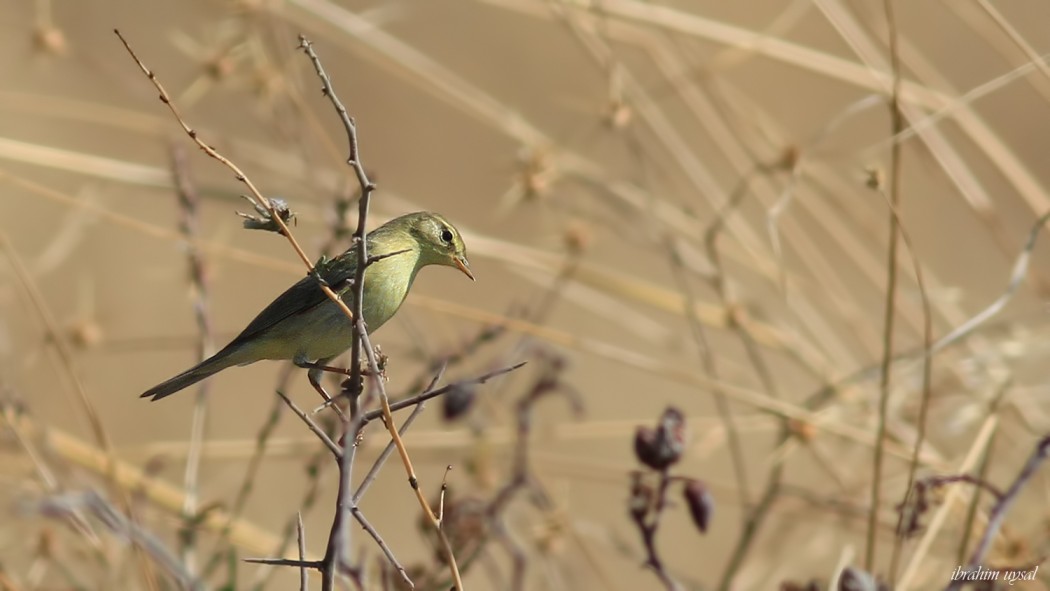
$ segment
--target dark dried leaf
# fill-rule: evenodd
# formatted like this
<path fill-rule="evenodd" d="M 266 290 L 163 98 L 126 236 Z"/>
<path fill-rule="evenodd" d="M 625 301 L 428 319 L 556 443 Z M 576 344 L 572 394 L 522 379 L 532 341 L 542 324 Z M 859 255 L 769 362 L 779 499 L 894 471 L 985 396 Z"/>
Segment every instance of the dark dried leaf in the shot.
<path fill-rule="evenodd" d="M 683 496 L 685 500 L 692 518 L 701 533 L 706 533 L 708 527 L 713 514 L 714 506 L 714 500 L 712 496 L 704 483 L 698 480 L 689 480 L 683 488 Z"/>
<path fill-rule="evenodd" d="M 472 408 L 476 395 L 476 388 L 472 385 L 454 385 L 449 391 L 444 394 L 442 402 L 442 408 L 443 416 L 446 421 L 453 421 L 465 415 Z"/>
<path fill-rule="evenodd" d="M 635 452 L 640 462 L 655 470 L 664 470 L 679 460 L 686 447 L 686 435 L 684 415 L 674 407 L 670 407 L 662 414 L 658 427 L 654 429 L 642 426 L 637 429 L 634 441 Z"/>

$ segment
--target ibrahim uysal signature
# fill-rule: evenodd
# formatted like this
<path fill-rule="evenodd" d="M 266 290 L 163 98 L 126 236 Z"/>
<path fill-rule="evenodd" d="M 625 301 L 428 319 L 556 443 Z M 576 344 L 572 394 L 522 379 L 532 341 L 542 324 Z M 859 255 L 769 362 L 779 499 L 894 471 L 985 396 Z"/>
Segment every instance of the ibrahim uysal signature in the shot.
<path fill-rule="evenodd" d="M 993 569 L 989 569 L 979 566 L 974 569 L 967 570 L 960 566 L 953 571 L 951 578 L 954 581 L 1001 581 L 1006 582 L 1011 585 L 1018 581 L 1034 581 L 1039 568 L 1038 564 L 1033 569 L 1027 570 Z"/>

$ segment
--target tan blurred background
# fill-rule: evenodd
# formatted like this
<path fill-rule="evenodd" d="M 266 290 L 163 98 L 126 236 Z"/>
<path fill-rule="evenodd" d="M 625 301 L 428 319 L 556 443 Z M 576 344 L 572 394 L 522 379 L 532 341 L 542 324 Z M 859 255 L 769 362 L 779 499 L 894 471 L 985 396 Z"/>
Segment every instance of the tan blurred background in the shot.
<path fill-rule="evenodd" d="M 869 169 L 889 175 L 891 135 L 886 15 L 882 3 L 812 0 L 701 2 L 450 0 L 369 3 L 320 0 L 130 1 L 0 0 L 0 199 L 5 260 L 0 265 L 0 369 L 7 420 L 0 434 L 4 518 L 0 520 L 0 571 L 13 589 L 147 588 L 129 546 L 89 517 L 98 541 L 31 510 L 39 499 L 93 488 L 119 504 L 99 465 L 43 438 L 45 429 L 99 448 L 73 374 L 119 459 L 182 491 L 194 400 L 192 391 L 151 405 L 136 395 L 194 363 L 199 340 L 170 164 L 172 145 L 181 147 L 202 197 L 197 243 L 208 271 L 207 308 L 219 347 L 304 271 L 278 235 L 240 230 L 241 186 L 229 171 L 194 148 L 111 31 L 119 27 L 205 141 L 236 162 L 266 195 L 284 197 L 298 214 L 294 233 L 313 258 L 338 222 L 332 204 L 355 191 L 342 129 L 296 39 L 301 32 L 312 41 L 359 128 L 362 159 L 378 184 L 371 216 L 375 223 L 417 208 L 441 211 L 463 231 L 477 284 L 443 268 L 424 270 L 401 313 L 373 338 L 391 358 L 389 390 L 403 396 L 430 359 L 448 355 L 505 315 L 527 318 L 448 369 L 447 382 L 528 358 L 531 367 L 483 387 L 469 418 L 446 424 L 434 403 L 406 439 L 425 490 L 435 495 L 447 463 L 452 488 L 486 499 L 507 479 L 515 404 L 542 366 L 539 349 L 566 357 L 564 380 L 585 402 L 581 417 L 558 397 L 540 402 L 530 444 L 533 474 L 550 503 L 522 491 L 505 514 L 511 536 L 526 554 L 528 589 L 660 589 L 626 513 L 634 429 L 674 404 L 688 415 L 692 444 L 674 473 L 705 480 L 717 503 L 711 530 L 701 536 L 677 495 L 664 514 L 656 542 L 670 573 L 688 588 L 772 589 L 784 581 L 830 580 L 843 564 L 864 566 L 879 374 L 883 348 L 888 209 L 881 193 L 866 186 Z M 914 354 L 892 368 L 888 427 L 893 449 L 885 461 L 875 571 L 889 578 L 895 510 L 905 488 L 922 392 L 923 307 L 911 257 L 922 265 L 935 340 L 999 299 L 1038 215 L 1050 209 L 1050 105 L 1050 4 L 1032 2 L 894 2 L 906 117 L 919 133 L 902 134 L 901 218 L 911 247 L 901 246 L 895 347 Z M 928 438 L 919 475 L 976 471 L 987 450 L 988 480 L 1005 489 L 1047 426 L 1045 300 L 1050 274 L 1045 245 L 1037 245 L 1022 287 L 996 316 L 933 357 Z M 270 411 L 280 363 L 262 363 L 211 379 L 198 505 L 231 508 Z M 334 471 L 326 465 L 315 504 L 304 503 L 316 440 L 284 407 L 241 517 L 273 538 L 303 509 L 309 551 L 323 553 L 335 492 Z M 899 588 L 940 589 L 959 560 L 971 490 L 959 488 L 925 542 L 908 541 L 897 569 Z M 406 565 L 431 559 L 417 526 L 419 511 L 399 465 L 391 460 L 361 507 Z M 1047 551 L 1047 478 L 1035 477 L 988 558 L 997 565 L 1035 565 Z M 127 486 L 142 524 L 175 549 L 179 517 L 156 497 Z M 467 574 L 470 589 L 512 588 L 509 553 L 492 542 Z M 739 546 L 745 522 L 780 466 L 782 485 L 749 548 Z M 735 471 L 717 396 L 726 398 L 746 474 Z M 274 569 L 240 563 L 234 586 L 249 589 Z M 703 237 L 728 202 L 734 202 L 713 257 Z M 359 478 L 387 439 L 374 428 L 359 459 Z M 355 552 L 374 568 L 382 557 L 355 525 Z M 289 392 L 305 408 L 318 399 L 298 371 Z M 237 557 L 272 555 L 268 537 L 236 546 Z M 855 375 L 821 406 L 806 406 L 812 392 Z M 41 306 L 72 353 L 71 364 L 57 355 Z M 269 588 L 290 588 L 299 579 L 290 569 L 267 578 Z M 778 435 L 785 416 L 802 426 L 785 443 Z M 214 539 L 204 532 L 195 561 L 207 562 Z M 725 328 L 726 308 L 742 313 L 742 328 Z M 990 500 L 983 498 L 973 527 L 979 536 Z M 730 585 L 724 574 L 734 555 L 743 559 Z M 217 587 L 231 578 L 224 565 L 207 582 Z M 549 294 L 550 313 L 530 317 Z"/>

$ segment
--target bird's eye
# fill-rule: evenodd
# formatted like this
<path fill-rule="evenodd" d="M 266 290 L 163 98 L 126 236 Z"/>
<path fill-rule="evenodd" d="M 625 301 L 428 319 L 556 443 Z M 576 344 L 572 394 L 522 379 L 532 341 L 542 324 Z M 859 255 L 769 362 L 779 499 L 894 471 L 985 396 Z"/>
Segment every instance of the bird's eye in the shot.
<path fill-rule="evenodd" d="M 449 229 L 443 229 L 440 236 L 442 241 L 446 243 L 451 244 L 453 239 L 453 235 Z"/>

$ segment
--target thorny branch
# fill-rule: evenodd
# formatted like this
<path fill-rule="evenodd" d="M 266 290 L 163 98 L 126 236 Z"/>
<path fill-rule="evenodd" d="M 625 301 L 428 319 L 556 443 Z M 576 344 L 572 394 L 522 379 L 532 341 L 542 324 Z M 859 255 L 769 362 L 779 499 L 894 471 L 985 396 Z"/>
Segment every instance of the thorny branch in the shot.
<path fill-rule="evenodd" d="M 363 346 L 383 413 L 384 423 L 398 451 L 412 487 L 427 519 L 445 543 L 447 559 L 455 589 L 464 591 L 456 562 L 440 524 L 420 490 L 408 453 L 394 423 L 380 369 L 365 326 L 362 313 L 364 294 L 364 274 L 369 261 L 367 250 L 366 229 L 371 195 L 376 186 L 369 178 L 361 161 L 356 124 L 335 92 L 330 79 L 311 43 L 305 36 L 299 35 L 300 47 L 310 59 L 323 86 L 322 92 L 331 102 L 344 126 L 349 144 L 347 164 L 355 171 L 360 187 L 358 226 L 355 236 L 358 258 L 353 285 L 355 313 L 349 316 L 353 321 L 350 385 L 361 384 L 360 355 Z M 352 449 L 361 426 L 361 413 L 357 398 L 361 392 L 351 392 L 351 419 L 344 434 L 343 443 L 344 452 L 340 464 L 340 483 L 336 514 L 326 553 L 325 564 L 333 565 L 349 553 L 349 530 L 345 517 L 350 508 L 349 498 L 352 469 Z M 326 589 L 330 589 L 328 582 L 334 569 L 330 568 L 326 576 Z"/>

